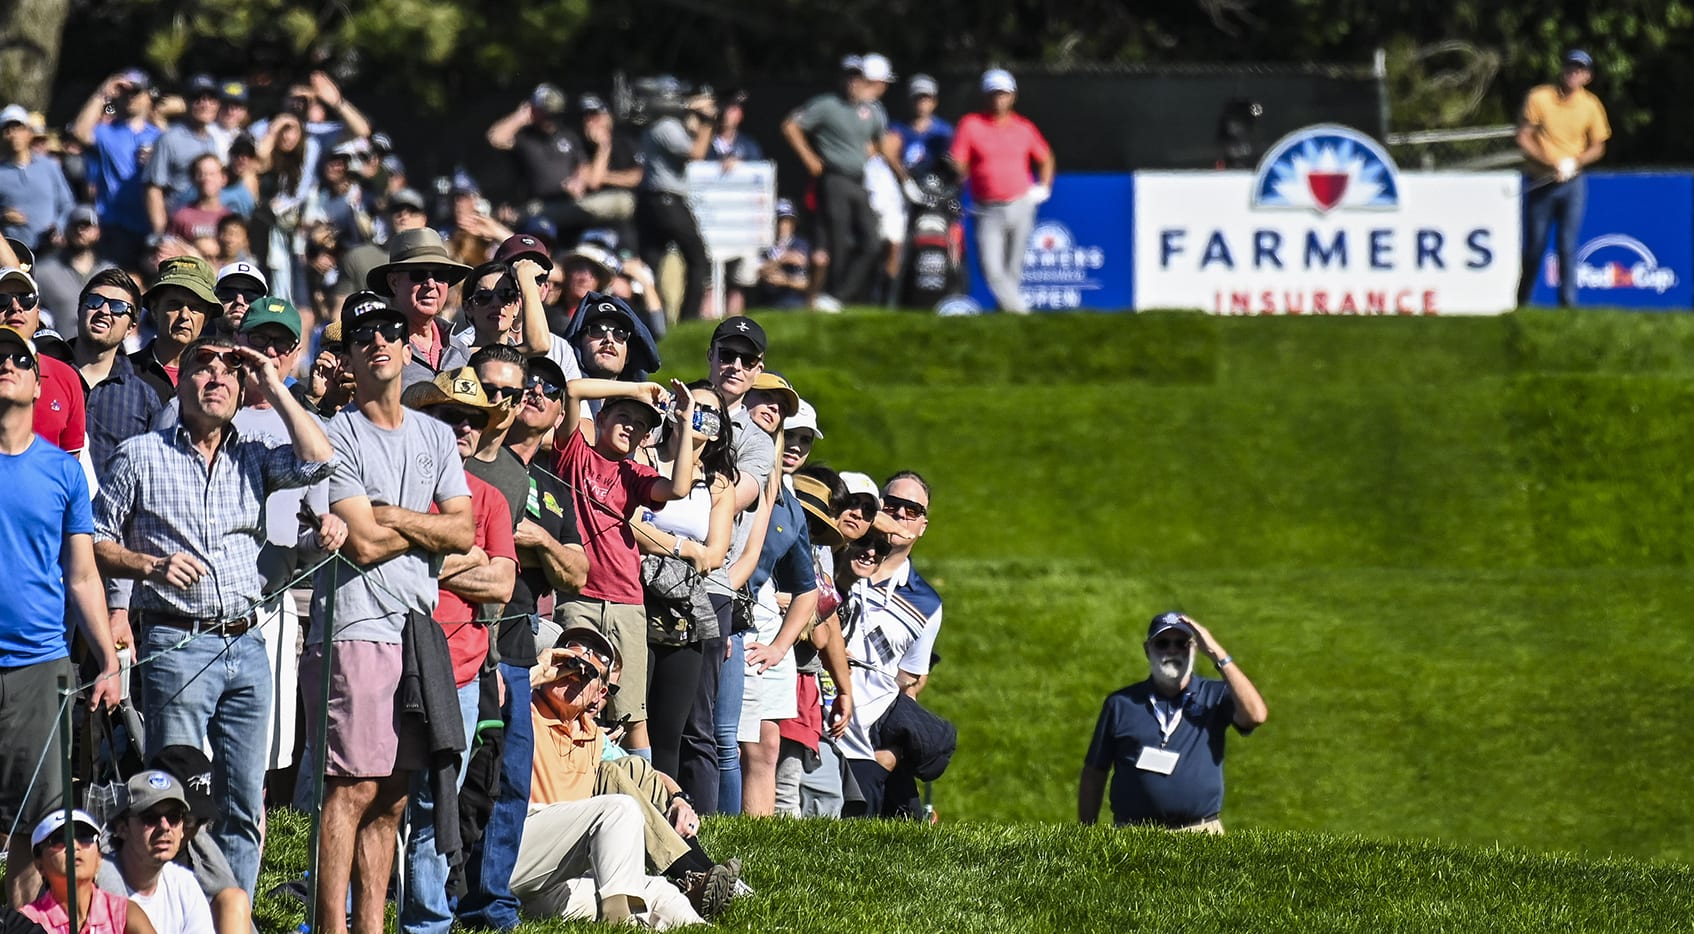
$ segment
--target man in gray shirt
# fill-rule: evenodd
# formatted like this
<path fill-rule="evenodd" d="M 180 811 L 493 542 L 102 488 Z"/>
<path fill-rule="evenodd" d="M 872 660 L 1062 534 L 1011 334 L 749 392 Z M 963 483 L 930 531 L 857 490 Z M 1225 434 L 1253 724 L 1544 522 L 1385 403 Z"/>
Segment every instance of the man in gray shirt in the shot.
<path fill-rule="evenodd" d="M 207 74 L 193 76 L 185 92 L 189 108 L 183 120 L 172 125 L 159 139 L 145 170 L 147 183 L 146 204 L 149 221 L 154 235 L 162 235 L 165 231 L 170 213 L 192 194 L 192 166 L 197 159 L 206 154 L 217 154 L 216 139 L 209 128 L 217 118 L 221 107 L 218 83 Z"/>
<path fill-rule="evenodd" d="M 342 552 L 358 569 L 331 563 L 318 572 L 313 603 L 313 628 L 299 666 L 312 747 L 327 752 L 316 910 L 332 931 L 346 912 L 349 879 L 360 880 L 353 898 L 353 931 L 382 932 L 386 886 L 391 873 L 394 847 L 357 842 L 393 839 L 406 804 L 411 772 L 427 765 L 418 730 L 397 731 L 397 691 L 402 671 L 402 636 L 409 613 L 432 615 L 439 592 L 434 572 L 444 554 L 468 552 L 475 541 L 470 493 L 452 430 L 442 423 L 401 407 L 402 374 L 411 357 L 405 315 L 381 304 L 367 304 L 343 325 L 356 386 L 352 407 L 334 416 L 326 430 L 336 457 L 329 490 L 330 509 L 349 527 Z M 319 692 L 327 629 L 334 652 L 327 718 Z"/>
<path fill-rule="evenodd" d="M 657 271 L 670 244 L 675 243 L 686 265 L 685 287 L 679 314 L 683 320 L 699 318 L 708 275 L 708 255 L 687 197 L 686 171 L 688 162 L 704 159 L 710 148 L 717 114 L 716 102 L 707 94 L 690 99 L 683 116 L 666 115 L 650 125 L 642 137 L 641 152 L 645 170 L 637 200 L 636 223 L 643 262 Z"/>
<path fill-rule="evenodd" d="M 877 216 L 871 207 L 864 181 L 866 164 L 872 153 L 882 150 L 889 121 L 879 99 L 895 76 L 887 59 L 875 53 L 847 59 L 843 92 L 816 96 L 784 120 L 782 133 L 817 182 L 818 226 L 814 233 L 814 249 L 828 254 L 828 262 L 818 262 L 814 282 L 830 294 L 819 294 L 814 302 L 818 310 L 839 311 L 841 302 L 861 299 L 881 249 Z M 905 180 L 898 153 L 887 160 L 898 178 Z"/>

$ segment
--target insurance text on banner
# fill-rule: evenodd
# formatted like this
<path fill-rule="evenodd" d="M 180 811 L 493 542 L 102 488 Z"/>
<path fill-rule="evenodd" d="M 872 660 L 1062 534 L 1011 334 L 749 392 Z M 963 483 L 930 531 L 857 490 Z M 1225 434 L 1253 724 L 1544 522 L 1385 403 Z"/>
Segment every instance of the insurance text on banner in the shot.
<path fill-rule="evenodd" d="M 1139 172 L 1135 179 L 1135 308 L 1195 308 L 1218 314 L 1493 314 L 1512 309 L 1521 261 L 1520 178 L 1509 172 L 1400 172 L 1387 152 L 1370 137 L 1346 127 L 1322 124 L 1292 133 L 1271 147 L 1255 172 Z"/>

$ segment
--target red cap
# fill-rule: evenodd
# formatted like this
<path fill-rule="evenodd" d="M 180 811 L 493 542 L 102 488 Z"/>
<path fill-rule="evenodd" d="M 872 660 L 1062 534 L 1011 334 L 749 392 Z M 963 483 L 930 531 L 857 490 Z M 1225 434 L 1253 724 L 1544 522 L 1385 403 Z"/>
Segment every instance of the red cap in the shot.
<path fill-rule="evenodd" d="M 531 258 L 543 268 L 550 271 L 554 266 L 547 243 L 536 237 L 528 234 L 516 234 L 504 241 L 494 255 L 493 261 L 510 264 L 521 258 Z"/>

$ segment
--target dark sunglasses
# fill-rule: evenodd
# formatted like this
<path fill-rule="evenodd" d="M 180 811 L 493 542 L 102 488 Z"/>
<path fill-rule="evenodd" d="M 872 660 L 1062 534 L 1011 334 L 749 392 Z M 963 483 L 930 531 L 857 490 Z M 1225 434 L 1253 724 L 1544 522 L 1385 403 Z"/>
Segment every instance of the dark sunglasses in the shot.
<path fill-rule="evenodd" d="M 507 401 L 515 403 L 520 400 L 526 391 L 525 387 L 516 387 L 494 386 L 484 382 L 482 388 L 489 399 L 494 402 Z"/>
<path fill-rule="evenodd" d="M 75 834 L 75 839 L 78 846 L 89 847 L 96 845 L 99 839 L 99 835 L 96 831 L 79 825 Z M 55 833 L 50 837 L 42 842 L 44 846 L 50 848 L 64 848 L 64 842 L 63 835 Z"/>
<path fill-rule="evenodd" d="M 489 420 L 488 414 L 459 406 L 438 405 L 427 410 L 431 416 L 450 426 L 455 426 L 465 423 L 478 430 L 485 428 Z"/>
<path fill-rule="evenodd" d="M 35 308 L 39 300 L 38 293 L 12 293 L 0 292 L 0 307 L 5 307 L 10 304 L 15 304 L 23 310 L 29 310 Z"/>
<path fill-rule="evenodd" d="M 407 276 L 411 282 L 419 284 L 431 281 L 440 282 L 446 284 L 451 284 L 448 271 L 436 268 L 427 268 L 409 270 Z"/>
<path fill-rule="evenodd" d="M 252 304 L 265 294 L 265 290 L 254 288 L 244 288 L 232 286 L 220 286 L 214 289 L 214 293 L 220 302 L 230 303 L 239 297 L 245 300 L 248 304 Z"/>
<path fill-rule="evenodd" d="M 520 296 L 519 290 L 512 288 L 501 288 L 499 289 L 480 289 L 470 294 L 466 300 L 468 304 L 476 306 L 486 306 L 491 305 L 503 306 L 517 302 Z"/>
<path fill-rule="evenodd" d="M 0 363 L 9 363 L 15 370 L 33 370 L 37 368 L 37 364 L 35 358 L 27 352 L 22 350 L 0 353 Z"/>
<path fill-rule="evenodd" d="M 196 371 L 210 367 L 214 362 L 220 363 L 230 372 L 237 372 L 243 367 L 244 361 L 238 354 L 232 351 L 221 351 L 208 348 L 202 348 L 196 352 L 192 360 L 193 368 Z"/>
<path fill-rule="evenodd" d="M 598 339 L 602 337 L 609 337 L 614 341 L 620 343 L 626 343 L 630 335 L 629 328 L 602 321 L 589 324 L 586 329 L 587 336 L 591 339 Z"/>
<path fill-rule="evenodd" d="M 111 298 L 91 292 L 82 302 L 82 308 L 91 311 L 98 311 L 105 309 L 107 313 L 113 316 L 134 316 L 136 305 L 128 301 Z"/>
<path fill-rule="evenodd" d="M 846 547 L 845 552 L 850 558 L 861 554 L 872 556 L 885 555 L 890 548 L 886 541 L 877 539 L 853 541 Z"/>
<path fill-rule="evenodd" d="M 578 649 L 600 661 L 605 667 L 606 671 L 610 671 L 613 664 L 613 660 L 610 655 L 602 652 L 591 646 L 576 640 L 565 642 L 561 647 L 567 649 Z"/>
<path fill-rule="evenodd" d="M 545 397 L 552 400 L 558 400 L 562 398 L 565 392 L 565 388 L 554 384 L 539 374 L 530 374 L 526 380 L 526 391 L 538 391 Z"/>
<path fill-rule="evenodd" d="M 262 334 L 256 331 L 242 333 L 242 340 L 250 347 L 261 352 L 274 350 L 280 355 L 285 355 L 291 352 L 299 345 L 299 341 L 290 335 L 286 334 Z"/>
<path fill-rule="evenodd" d="M 927 506 L 912 501 L 890 496 L 885 496 L 882 505 L 882 510 L 895 518 L 913 519 L 924 518 L 927 514 Z"/>
<path fill-rule="evenodd" d="M 136 816 L 144 826 L 153 826 L 167 823 L 176 826 L 180 826 L 185 822 L 187 815 L 186 811 L 182 809 L 170 809 L 163 811 L 156 811 L 144 812 Z"/>
<path fill-rule="evenodd" d="M 1183 650 L 1190 648 L 1193 644 L 1193 640 L 1185 638 L 1181 639 L 1159 637 L 1153 640 L 1154 647 L 1162 651 Z"/>
<path fill-rule="evenodd" d="M 720 363 L 727 363 L 735 360 L 744 369 L 752 369 L 760 364 L 762 360 L 762 355 L 756 353 L 742 352 L 725 349 L 720 347 L 718 351 Z"/>
<path fill-rule="evenodd" d="M 385 343 L 396 343 L 403 337 L 406 327 L 402 321 L 382 321 L 360 325 L 352 330 L 348 337 L 352 344 L 361 346 L 373 344 L 379 335 Z"/>

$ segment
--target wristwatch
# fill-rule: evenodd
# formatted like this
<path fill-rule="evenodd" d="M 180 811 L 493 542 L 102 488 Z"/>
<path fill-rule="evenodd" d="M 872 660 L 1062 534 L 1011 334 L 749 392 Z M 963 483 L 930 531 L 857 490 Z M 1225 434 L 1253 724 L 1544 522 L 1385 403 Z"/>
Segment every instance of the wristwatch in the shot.
<path fill-rule="evenodd" d="M 1221 671 L 1231 664 L 1233 663 L 1233 655 L 1225 655 L 1214 663 L 1217 670 Z"/>
<path fill-rule="evenodd" d="M 670 804 L 680 801 L 689 804 L 691 808 L 693 805 L 693 799 L 684 791 L 679 791 L 673 794 L 670 800 Z"/>

